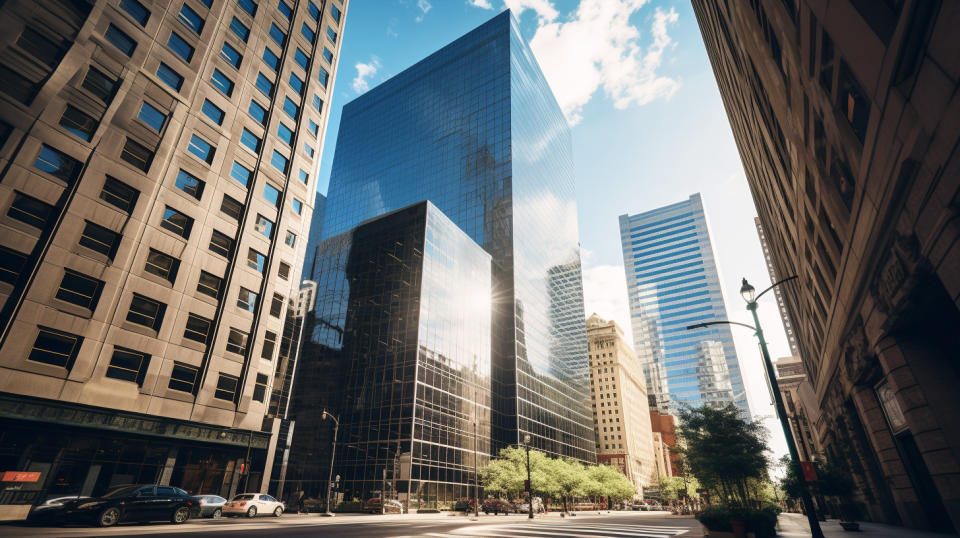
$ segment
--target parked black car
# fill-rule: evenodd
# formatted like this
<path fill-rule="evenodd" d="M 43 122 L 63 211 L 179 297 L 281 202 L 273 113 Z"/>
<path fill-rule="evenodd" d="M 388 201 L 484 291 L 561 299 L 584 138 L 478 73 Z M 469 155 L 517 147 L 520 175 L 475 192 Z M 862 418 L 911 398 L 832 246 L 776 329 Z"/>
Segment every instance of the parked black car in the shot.
<path fill-rule="evenodd" d="M 197 495 L 200 503 L 200 517 L 211 517 L 216 519 L 222 517 L 222 510 L 223 506 L 228 500 L 217 495 L 209 494 Z"/>
<path fill-rule="evenodd" d="M 85 522 L 104 527 L 108 527 L 124 521 L 136 521 L 140 522 L 166 520 L 179 524 L 185 522 L 191 517 L 198 517 L 201 509 L 200 498 L 191 496 L 183 490 L 169 486 L 139 485 L 128 485 L 115 488 L 101 497 L 66 501 L 58 519 L 65 522 Z"/>

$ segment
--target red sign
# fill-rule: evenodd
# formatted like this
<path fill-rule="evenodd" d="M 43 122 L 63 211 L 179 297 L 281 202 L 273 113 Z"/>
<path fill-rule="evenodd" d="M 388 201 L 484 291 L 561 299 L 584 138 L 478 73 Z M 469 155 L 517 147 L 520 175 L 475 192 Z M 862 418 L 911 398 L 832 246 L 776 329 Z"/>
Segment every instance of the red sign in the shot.
<path fill-rule="evenodd" d="M 801 461 L 800 463 L 803 475 L 804 480 L 807 482 L 812 482 L 817 480 L 817 476 L 813 462 Z"/>
<path fill-rule="evenodd" d="M 41 472 L 8 471 L 4 471 L 0 477 L 0 481 L 7 482 L 38 482 Z"/>

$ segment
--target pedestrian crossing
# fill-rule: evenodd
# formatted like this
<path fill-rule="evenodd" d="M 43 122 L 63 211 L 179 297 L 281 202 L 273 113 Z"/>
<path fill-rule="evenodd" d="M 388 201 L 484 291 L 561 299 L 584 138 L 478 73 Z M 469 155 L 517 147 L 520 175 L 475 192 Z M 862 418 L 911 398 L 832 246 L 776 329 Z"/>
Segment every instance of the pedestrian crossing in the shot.
<path fill-rule="evenodd" d="M 479 536 L 494 538 L 502 537 L 517 538 L 542 538 L 551 537 L 574 538 L 593 538 L 608 537 L 615 538 L 628 537 L 667 538 L 685 533 L 688 529 L 684 527 L 677 527 L 653 525 L 641 525 L 610 523 L 599 523 L 570 521 L 561 523 L 557 522 L 520 523 L 491 525 L 468 526 L 445 533 L 431 533 L 426 536 L 451 538 L 452 537 Z"/>

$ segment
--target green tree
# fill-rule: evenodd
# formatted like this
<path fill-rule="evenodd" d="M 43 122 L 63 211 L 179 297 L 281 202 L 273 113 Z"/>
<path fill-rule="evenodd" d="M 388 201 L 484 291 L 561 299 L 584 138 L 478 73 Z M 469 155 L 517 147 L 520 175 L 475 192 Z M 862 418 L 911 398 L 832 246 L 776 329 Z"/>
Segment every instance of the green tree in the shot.
<path fill-rule="evenodd" d="M 679 450 L 685 459 L 690 471 L 706 486 L 716 491 L 724 502 L 745 506 L 759 499 L 756 484 L 749 479 L 767 480 L 768 458 L 766 454 L 766 430 L 759 421 L 745 421 L 740 416 L 740 412 L 732 403 L 720 408 L 706 407 L 685 407 L 680 409 L 678 433 L 684 440 L 685 446 Z"/>
<path fill-rule="evenodd" d="M 607 497 L 613 503 L 627 498 L 631 498 L 636 493 L 636 489 L 625 476 L 613 467 L 606 465 L 594 465 L 587 467 L 586 471 L 588 479 L 587 484 L 592 483 L 596 484 L 596 488 L 595 493 L 588 492 L 587 494 L 594 497 L 601 496 Z"/>

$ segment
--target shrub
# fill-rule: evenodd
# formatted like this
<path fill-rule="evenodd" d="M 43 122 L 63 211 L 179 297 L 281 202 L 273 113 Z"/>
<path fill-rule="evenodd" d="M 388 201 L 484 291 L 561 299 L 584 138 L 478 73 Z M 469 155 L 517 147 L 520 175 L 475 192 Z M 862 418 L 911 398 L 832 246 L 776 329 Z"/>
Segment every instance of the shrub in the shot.
<path fill-rule="evenodd" d="M 716 505 L 712 505 L 699 512 L 695 515 L 696 519 L 710 531 L 723 532 L 732 532 L 732 527 L 730 523 L 731 517 L 730 511 L 725 507 Z"/>
<path fill-rule="evenodd" d="M 761 509 L 741 508 L 728 508 L 720 506 L 709 506 L 695 516 L 708 530 L 718 532 L 732 532 L 731 520 L 743 521 L 745 532 L 754 532 L 757 538 L 770 538 L 776 535 L 776 525 L 779 508 L 774 505 L 768 505 Z"/>

